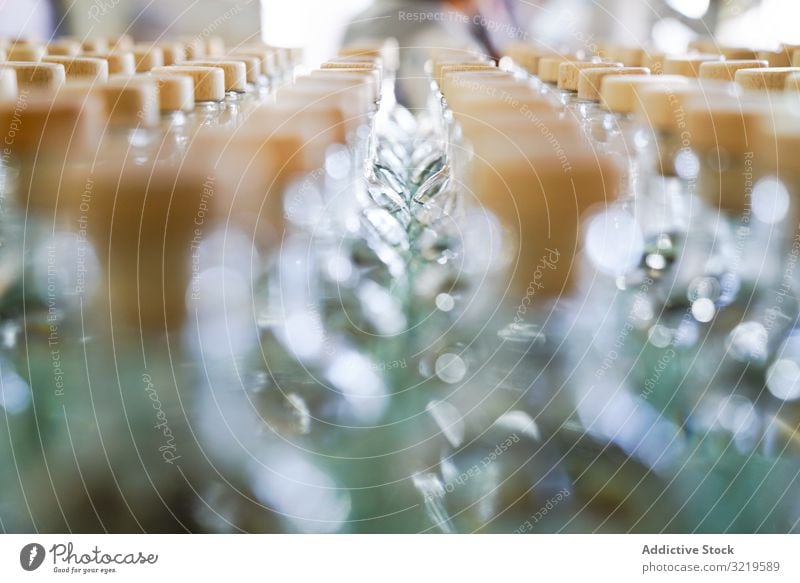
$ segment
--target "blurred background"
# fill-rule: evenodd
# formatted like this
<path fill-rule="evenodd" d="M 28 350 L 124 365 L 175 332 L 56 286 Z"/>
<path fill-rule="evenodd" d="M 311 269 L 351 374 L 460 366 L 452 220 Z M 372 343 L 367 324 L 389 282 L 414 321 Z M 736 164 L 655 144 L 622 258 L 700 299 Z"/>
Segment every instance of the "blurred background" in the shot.
<path fill-rule="evenodd" d="M 178 34 L 219 35 L 231 44 L 259 38 L 273 45 L 304 47 L 307 63 L 317 63 L 333 53 L 352 24 L 374 33 L 389 25 L 386 15 L 398 10 L 413 10 L 440 5 L 456 10 L 477 11 L 482 15 L 491 42 L 500 49 L 509 41 L 523 39 L 567 46 L 590 42 L 593 38 L 576 38 L 593 34 L 595 39 L 612 38 L 639 46 L 646 44 L 667 52 L 680 52 L 695 38 L 714 33 L 719 43 L 774 48 L 779 43 L 800 43 L 800 30 L 796 25 L 800 12 L 800 2 L 793 0 L 477 0 L 438 2 L 434 0 L 249 0 L 172 0 L 165 2 L 150 0 L 0 0 L 0 36 L 28 36 L 44 40 L 55 32 L 85 36 L 110 35 L 128 33 L 137 38 L 150 39 Z M 452 24 L 412 22 L 410 29 L 447 28 L 447 34 L 455 34 Z"/>

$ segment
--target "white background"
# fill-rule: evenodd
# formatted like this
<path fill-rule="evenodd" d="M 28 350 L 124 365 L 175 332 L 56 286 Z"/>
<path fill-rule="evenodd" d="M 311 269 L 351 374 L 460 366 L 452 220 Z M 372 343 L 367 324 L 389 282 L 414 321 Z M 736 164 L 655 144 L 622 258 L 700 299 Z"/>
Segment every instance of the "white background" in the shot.
<path fill-rule="evenodd" d="M 206 582 L 218 580 L 227 583 L 249 580 L 287 582 L 335 581 L 362 582 L 470 582 L 563 581 L 567 582 L 688 581 L 750 582 L 799 581 L 800 574 L 797 537 L 762 535 L 692 536 L 652 535 L 410 536 L 395 535 L 377 536 L 150 535 L 92 535 L 70 536 L 7 535 L 0 537 L 0 581 L 10 583 L 29 581 L 171 581 L 172 577 Z M 37 542 L 49 550 L 53 544 L 73 542 L 76 553 L 99 547 L 105 553 L 156 553 L 161 557 L 154 566 L 121 566 L 118 573 L 109 575 L 54 575 L 50 555 L 36 572 L 24 572 L 19 564 L 19 552 L 25 544 Z M 735 561 L 781 561 L 779 573 L 746 573 L 656 574 L 642 575 L 642 563 L 651 562 L 717 563 L 729 560 L 723 556 L 642 556 L 644 544 L 699 546 L 710 544 L 722 547 L 731 544 L 735 550 Z"/>

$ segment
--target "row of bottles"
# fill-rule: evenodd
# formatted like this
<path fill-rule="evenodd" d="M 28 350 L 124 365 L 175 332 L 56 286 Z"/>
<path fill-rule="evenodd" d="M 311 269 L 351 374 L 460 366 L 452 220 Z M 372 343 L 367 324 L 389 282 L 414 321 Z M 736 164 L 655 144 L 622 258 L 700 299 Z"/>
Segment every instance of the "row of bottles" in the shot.
<path fill-rule="evenodd" d="M 790 158 L 798 133 L 800 69 L 791 68 L 792 46 L 771 53 L 705 45 L 675 56 L 607 44 L 574 54 L 512 44 L 499 63 L 468 50 L 432 50 L 425 72 L 431 84 L 427 110 L 413 115 L 394 99 L 399 49 L 391 40 L 352 45 L 312 71 L 299 73 L 297 51 L 255 44 L 230 48 L 213 36 L 142 45 L 124 38 L 0 43 L 0 129 L 9 145 L 0 163 L 2 204 L 0 360 L 3 487 L 0 522 L 6 531 L 405 532 L 796 531 L 797 388 L 796 287 L 798 177 Z"/>
<path fill-rule="evenodd" d="M 3 396 L 4 419 L 2 524 L 5 531 L 92 532 L 220 530 L 215 521 L 224 510 L 213 498 L 216 480 L 232 455 L 207 450 L 216 430 L 202 429 L 211 386 L 193 343 L 198 316 L 209 328 L 228 317 L 217 303 L 228 277 L 240 275 L 225 264 L 224 242 L 246 232 L 254 198 L 279 197 L 277 159 L 264 169 L 257 160 L 248 181 L 230 173 L 239 169 L 210 163 L 202 148 L 206 131 L 221 129 L 233 138 L 249 116 L 272 108 L 276 89 L 291 81 L 297 52 L 256 45 L 206 55 L 189 43 L 175 42 L 168 61 L 131 48 L 114 45 L 110 53 L 87 45 L 58 58 L 33 50 L 31 60 L 0 62 L 9 87 L 0 106 L 0 124 L 8 146 L 2 164 L 4 294 L 2 374 L 12 383 Z M 249 509 L 228 528 L 278 530 L 274 514 L 246 495 Z M 242 201 L 249 205 L 244 213 L 232 212 L 227 204 Z M 269 148 L 270 133 L 265 127 L 257 138 Z M 296 129 L 285 133 L 301 147 L 304 143 Z M 291 154 L 275 142 L 272 153 L 291 158 Z M 136 73 L 129 66 L 132 54 L 137 58 Z M 273 238 L 280 225 L 270 225 Z"/>
<path fill-rule="evenodd" d="M 503 219 L 507 230 L 520 232 L 509 256 L 515 265 L 532 270 L 513 324 L 489 344 L 492 355 L 508 352 L 498 374 L 476 381 L 480 396 L 516 380 L 519 394 L 494 422 L 510 414 L 521 417 L 541 435 L 541 451 L 554 446 L 560 460 L 522 490 L 507 489 L 515 503 L 538 516 L 551 498 L 573 496 L 549 517 L 563 530 L 789 531 L 796 529 L 795 480 L 795 381 L 790 376 L 797 313 L 794 266 L 795 209 L 788 134 L 795 132 L 798 101 L 791 82 L 798 69 L 769 67 L 770 62 L 741 54 L 669 56 L 651 70 L 643 57 L 626 59 L 621 49 L 598 55 L 555 55 L 541 48 L 516 46 L 499 67 L 468 54 L 436 64 L 444 117 L 455 120 L 451 147 L 471 187 L 466 192 Z M 505 483 L 486 476 L 476 480 L 468 508 L 485 508 Z M 509 507 L 498 507 L 466 528 L 473 530 L 506 530 L 495 523 Z M 559 279 L 548 295 L 541 276 L 555 276 L 560 267 L 575 277 L 575 289 Z M 449 492 L 444 460 L 438 474 L 431 475 L 440 491 Z M 443 504 L 431 516 L 441 517 L 459 497 L 442 495 Z M 598 174 L 586 183 L 571 176 L 593 166 Z M 512 530 L 552 532 L 550 521 Z M 590 448 L 577 473 L 575 447 Z M 547 183 L 552 172 L 569 178 L 561 187 Z M 551 473 L 562 477 L 555 490 L 543 486 Z M 488 368 L 489 356 L 474 358 L 476 370 Z M 559 211 L 566 200 L 579 206 L 566 216 Z M 598 171 L 610 159 L 620 174 Z M 581 167 L 571 161 L 583 150 L 589 154 Z M 536 204 L 537 184 L 548 194 Z M 557 265 L 562 252 L 569 263 Z"/>

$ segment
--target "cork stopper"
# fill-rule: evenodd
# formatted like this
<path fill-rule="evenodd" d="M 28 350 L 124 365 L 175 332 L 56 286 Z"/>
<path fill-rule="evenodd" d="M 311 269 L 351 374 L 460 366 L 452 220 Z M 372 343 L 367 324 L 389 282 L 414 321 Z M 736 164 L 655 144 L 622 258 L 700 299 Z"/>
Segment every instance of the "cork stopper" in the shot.
<path fill-rule="evenodd" d="M 797 66 L 795 62 L 795 56 L 798 50 L 800 52 L 800 44 L 783 43 L 780 47 L 780 49 L 786 52 L 792 59 L 792 66 Z"/>
<path fill-rule="evenodd" d="M 0 100 L 13 100 L 17 98 L 18 92 L 17 74 L 13 69 L 1 66 L 3 64 L 0 64 Z"/>
<path fill-rule="evenodd" d="M 686 106 L 687 112 L 686 125 L 691 137 L 693 148 L 703 163 L 699 179 L 699 191 L 709 204 L 715 205 L 721 209 L 741 214 L 747 208 L 750 190 L 747 183 L 752 181 L 748 168 L 752 171 L 753 152 L 765 118 L 769 113 L 743 103 L 736 98 L 711 100 L 701 97 L 688 102 Z"/>
<path fill-rule="evenodd" d="M 644 54 L 642 62 L 642 66 L 649 69 L 653 75 L 660 75 L 664 73 L 664 63 L 667 56 L 665 53 L 656 51 L 649 51 Z"/>
<path fill-rule="evenodd" d="M 190 60 L 187 64 L 193 66 L 200 66 L 217 67 L 223 70 L 224 75 L 225 91 L 236 92 L 245 92 L 247 85 L 247 75 L 246 66 L 244 62 L 236 60 L 208 59 L 204 60 Z"/>
<path fill-rule="evenodd" d="M 369 55 L 355 55 L 353 56 L 338 56 L 331 59 L 326 63 L 357 63 L 363 65 L 370 65 L 383 71 L 385 67 L 382 57 Z"/>
<path fill-rule="evenodd" d="M 178 40 L 182 41 L 184 52 L 183 59 L 189 61 L 202 59 L 206 57 L 206 50 L 205 43 L 202 37 L 182 37 Z"/>
<path fill-rule="evenodd" d="M 323 62 L 319 68 L 326 69 L 367 69 L 365 70 L 379 69 L 380 65 L 373 61 L 372 58 L 367 58 L 370 60 L 361 60 L 357 58 L 352 59 L 338 58 Z"/>
<path fill-rule="evenodd" d="M 222 37 L 213 35 L 205 37 L 205 52 L 206 56 L 216 58 L 224 57 L 226 50 L 225 43 Z"/>
<path fill-rule="evenodd" d="M 772 68 L 742 69 L 736 72 L 735 81 L 746 90 L 771 91 L 783 91 L 786 85 L 786 79 L 791 75 L 800 72 L 800 67 L 783 67 L 781 68 Z"/>
<path fill-rule="evenodd" d="M 27 44 L 21 44 L 17 43 L 10 46 L 7 50 L 7 58 L 9 61 L 26 62 L 36 62 L 41 60 L 47 53 L 45 47 L 39 45 Z"/>
<path fill-rule="evenodd" d="M 623 63 L 615 62 L 584 62 L 566 61 L 559 65 L 558 81 L 557 84 L 558 89 L 565 91 L 577 92 L 580 75 L 580 71 L 598 68 L 621 68 Z"/>
<path fill-rule="evenodd" d="M 717 53 L 719 49 L 719 45 L 715 39 L 707 37 L 698 37 L 689 42 L 688 47 L 690 51 L 711 54 Z"/>
<path fill-rule="evenodd" d="M 708 94 L 697 85 L 666 83 L 643 87 L 638 93 L 639 99 L 635 108 L 635 112 L 642 123 L 658 131 L 676 134 L 685 129 L 686 119 L 686 105 L 688 101 L 701 95 Z"/>
<path fill-rule="evenodd" d="M 42 61 L 63 65 L 68 80 L 81 80 L 99 83 L 105 83 L 108 79 L 109 74 L 108 63 L 105 59 L 81 57 L 47 56 Z"/>
<path fill-rule="evenodd" d="M 538 71 L 539 60 L 546 55 L 542 50 L 535 46 L 528 43 L 520 42 L 513 42 L 504 48 L 504 55 L 511 59 L 516 65 L 531 75 L 536 75 Z"/>
<path fill-rule="evenodd" d="M 246 80 L 248 84 L 254 85 L 258 83 L 261 76 L 261 62 L 259 58 L 253 56 L 239 55 L 228 55 L 225 60 L 239 61 L 245 64 L 246 72 Z"/>
<path fill-rule="evenodd" d="M 548 147 L 555 152 L 584 148 L 583 133 L 579 124 L 573 118 L 565 118 L 553 110 L 523 111 L 507 108 L 503 110 L 495 110 L 485 116 L 475 115 L 475 111 L 457 112 L 454 116 L 461 126 L 464 135 L 472 144 L 476 155 L 492 160 L 502 151 L 506 151 L 509 157 L 533 149 L 538 152 Z"/>
<path fill-rule="evenodd" d="M 670 75 L 678 75 L 690 78 L 698 78 L 700 73 L 700 66 L 705 62 L 721 60 L 721 56 L 710 54 L 703 54 L 699 55 L 673 56 L 664 58 L 663 73 Z"/>
<path fill-rule="evenodd" d="M 320 65 L 320 69 L 325 70 L 335 70 L 356 71 L 360 70 L 367 71 L 373 71 L 377 73 L 378 83 L 382 82 L 382 76 L 383 76 L 381 67 L 372 62 L 346 61 L 331 60 L 323 63 Z"/>
<path fill-rule="evenodd" d="M 705 54 L 718 54 L 729 60 L 752 60 L 757 59 L 757 51 L 750 47 L 720 45 L 716 39 L 706 37 L 697 39 L 689 43 L 690 50 Z"/>
<path fill-rule="evenodd" d="M 800 91 L 800 73 L 794 73 L 787 76 L 786 81 L 785 87 L 786 91 L 791 91 L 796 92 Z"/>
<path fill-rule="evenodd" d="M 371 93 L 366 85 L 332 80 L 320 80 L 312 78 L 299 78 L 297 84 L 279 89 L 276 93 L 276 104 L 281 107 L 292 108 L 301 114 L 316 108 L 336 109 L 345 123 L 336 129 L 342 132 L 355 131 L 358 127 L 366 122 L 373 107 Z"/>
<path fill-rule="evenodd" d="M 113 52 L 131 52 L 135 44 L 133 37 L 128 34 L 120 34 L 120 35 L 108 37 L 109 50 Z"/>
<path fill-rule="evenodd" d="M 455 62 L 437 62 L 434 71 L 436 83 L 440 85 L 444 75 L 450 72 L 479 70 L 491 70 L 496 69 L 496 65 L 492 62 L 488 62 L 476 61 L 459 63 Z"/>
<path fill-rule="evenodd" d="M 259 58 L 261 69 L 261 74 L 268 77 L 274 77 L 278 72 L 275 52 L 271 49 L 254 47 L 249 48 L 237 48 L 231 51 L 230 55 L 235 56 L 250 57 Z"/>
<path fill-rule="evenodd" d="M 141 73 L 147 72 L 156 67 L 164 66 L 164 53 L 163 49 L 157 46 L 149 45 L 135 45 L 131 51 L 135 60 L 135 66 L 136 72 Z"/>
<path fill-rule="evenodd" d="M 758 51 L 748 47 L 739 47 L 723 46 L 712 52 L 721 54 L 727 60 L 756 60 Z"/>
<path fill-rule="evenodd" d="M 194 99 L 196 102 L 223 101 L 225 96 L 225 86 L 224 71 L 218 67 L 209 67 L 182 65 L 174 66 L 169 66 L 153 68 L 151 72 L 155 74 L 171 74 L 186 75 L 191 77 L 194 85 Z"/>
<path fill-rule="evenodd" d="M 380 87 L 378 83 L 378 78 L 374 71 L 356 70 L 314 70 L 308 75 L 302 83 L 328 83 L 332 86 L 344 87 L 351 86 L 361 86 L 368 96 L 368 109 L 375 109 L 375 105 L 379 98 L 380 94 Z"/>
<path fill-rule="evenodd" d="M 674 85 L 689 84 L 688 79 L 680 76 L 666 75 L 607 75 L 601 81 L 601 102 L 606 109 L 615 113 L 628 114 L 634 112 L 639 101 L 639 93 L 648 86 Z"/>
<path fill-rule="evenodd" d="M 375 99 L 377 100 L 379 96 L 382 78 L 382 72 L 380 69 L 371 67 L 334 67 L 332 68 L 323 68 L 311 70 L 308 74 L 313 77 L 343 77 L 369 79 L 369 82 L 376 87 L 376 92 Z"/>
<path fill-rule="evenodd" d="M 89 234 L 98 253 L 106 282 L 101 288 L 107 295 L 99 299 L 106 303 L 114 321 L 152 333 L 177 330 L 185 323 L 187 290 L 190 284 L 192 247 L 218 213 L 217 194 L 220 186 L 211 169 L 183 163 L 179 168 L 151 165 L 128 165 L 106 169 L 93 176 L 94 193 L 88 215 Z"/>
<path fill-rule="evenodd" d="M 609 61 L 616 62 L 621 62 L 625 68 L 636 67 L 643 67 L 646 56 L 645 48 L 625 45 L 610 45 L 606 51 L 606 56 Z"/>
<path fill-rule="evenodd" d="M 154 80 L 139 78 L 135 80 L 123 78 L 110 80 L 107 84 L 100 86 L 96 89 L 103 98 L 109 118 L 109 126 L 119 128 L 155 127 L 159 121 L 159 101 L 158 86 Z"/>
<path fill-rule="evenodd" d="M 49 43 L 46 47 L 47 55 L 50 56 L 78 56 L 81 51 L 81 45 L 78 41 L 70 39 L 60 39 Z"/>
<path fill-rule="evenodd" d="M 444 62 L 458 63 L 459 62 L 486 62 L 489 60 L 474 50 L 467 48 L 442 47 L 428 49 L 429 62 L 426 65 L 426 70 L 432 74 L 435 70 L 437 63 Z M 344 54 L 340 51 L 340 56 Z"/>
<path fill-rule="evenodd" d="M 491 92 L 481 92 L 451 93 L 448 99 L 448 105 L 453 112 L 470 115 L 479 119 L 483 117 L 488 110 L 497 110 L 510 109 L 524 115 L 534 115 L 544 112 L 555 112 L 553 103 L 544 96 L 528 87 L 516 85 L 491 87 Z"/>
<path fill-rule="evenodd" d="M 188 75 L 176 74 L 151 73 L 148 77 L 154 80 L 158 88 L 159 104 L 159 108 L 162 113 L 167 113 L 179 111 L 188 112 L 192 110 L 195 105 L 194 94 L 194 82 L 192 77 Z"/>
<path fill-rule="evenodd" d="M 546 83 L 555 84 L 558 82 L 559 68 L 561 64 L 570 60 L 570 57 L 564 56 L 550 56 L 541 58 L 539 62 L 538 72 L 538 76 L 542 82 Z"/>
<path fill-rule="evenodd" d="M 152 44 L 153 47 L 160 48 L 163 54 L 164 66 L 169 66 L 182 63 L 185 59 L 185 48 L 181 42 L 160 41 Z"/>
<path fill-rule="evenodd" d="M 690 98 L 709 93 L 691 84 L 682 85 L 666 84 L 643 87 L 638 94 L 639 99 L 636 105 L 636 115 L 641 124 L 651 129 L 656 143 L 653 160 L 655 164 L 654 171 L 663 176 L 677 176 L 675 161 L 678 153 L 688 147 L 686 140 L 686 115 L 685 105 Z"/>
<path fill-rule="evenodd" d="M 701 63 L 699 77 L 702 79 L 724 81 L 730 82 L 734 80 L 736 72 L 741 69 L 758 68 L 764 68 L 768 66 L 767 61 L 757 60 L 725 60 L 723 61 L 710 61 Z"/>
<path fill-rule="evenodd" d="M 108 38 L 98 37 L 99 38 L 85 39 L 81 40 L 81 47 L 83 52 L 108 52 L 111 48 Z"/>
<path fill-rule="evenodd" d="M 757 53 L 757 59 L 760 60 L 767 61 L 769 67 L 788 67 L 792 66 L 792 57 L 790 53 L 783 49 L 775 51 L 762 50 Z"/>
<path fill-rule="evenodd" d="M 396 38 L 383 36 L 369 41 L 360 40 L 356 43 L 350 43 L 339 50 L 338 55 L 343 56 L 357 56 L 362 55 L 379 56 L 388 69 L 394 71 L 399 67 L 399 53 L 400 55 L 399 43 Z"/>
<path fill-rule="evenodd" d="M 509 295 L 517 302 L 530 295 L 529 287 L 532 281 L 537 281 L 535 301 L 554 299 L 571 292 L 575 286 L 581 223 L 591 209 L 611 203 L 616 199 L 620 175 L 619 170 L 610 160 L 587 149 L 571 148 L 568 154 L 559 154 L 546 145 L 539 149 L 533 146 L 523 154 L 515 156 L 499 156 L 474 165 L 470 182 L 471 189 L 482 203 L 498 217 L 516 242 L 516 252 L 512 259 Z M 534 272 L 541 269 L 541 262 L 546 260 L 548 268 L 544 274 Z"/>
<path fill-rule="evenodd" d="M 368 41 L 364 43 L 360 42 L 356 44 L 349 44 L 340 48 L 338 54 L 338 55 L 347 57 L 350 56 L 366 56 L 381 57 L 383 49 L 380 39 L 376 39 L 374 43 Z"/>
<path fill-rule="evenodd" d="M 133 53 L 129 52 L 87 53 L 82 56 L 86 57 L 103 59 L 107 61 L 109 75 L 115 74 L 128 75 L 134 74 L 136 70 L 136 62 Z"/>
<path fill-rule="evenodd" d="M 491 61 L 483 56 L 471 50 L 438 48 L 429 50 L 429 61 L 425 64 L 426 71 L 430 73 L 435 77 L 439 66 L 466 63 L 490 63 Z"/>
<path fill-rule="evenodd" d="M 27 89 L 37 90 L 50 93 L 54 92 L 65 83 L 66 77 L 66 73 L 64 67 L 60 64 L 36 62 L 8 62 L 4 63 L 0 63 L 0 68 L 15 71 L 17 83 L 20 88 Z"/>
<path fill-rule="evenodd" d="M 603 67 L 599 68 L 591 68 L 580 71 L 577 89 L 579 99 L 594 102 L 600 102 L 601 98 L 601 88 L 603 78 L 609 75 L 650 75 L 650 70 L 643 67 Z"/>
<path fill-rule="evenodd" d="M 400 60 L 399 49 L 399 44 L 395 38 L 377 38 L 371 40 L 367 39 L 361 40 L 357 43 L 352 43 L 345 46 L 340 49 L 338 54 L 341 56 L 371 56 L 380 57 L 384 64 L 387 70 L 394 71 L 398 69 Z M 299 63 L 300 59 L 294 62 Z"/>
<path fill-rule="evenodd" d="M 494 87 L 495 82 L 512 83 L 518 83 L 515 79 L 512 73 L 495 69 L 489 70 L 467 71 L 460 71 L 448 72 L 444 74 L 439 89 L 446 98 L 455 91 L 462 93 L 469 92 L 485 92 L 490 85 Z"/>

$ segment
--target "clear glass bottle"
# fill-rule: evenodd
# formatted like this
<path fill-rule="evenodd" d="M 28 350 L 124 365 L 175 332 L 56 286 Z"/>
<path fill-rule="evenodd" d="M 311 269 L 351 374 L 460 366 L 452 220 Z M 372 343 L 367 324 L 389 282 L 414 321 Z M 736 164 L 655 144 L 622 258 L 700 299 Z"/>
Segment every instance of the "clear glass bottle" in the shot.
<path fill-rule="evenodd" d="M 234 128 L 242 121 L 244 112 L 249 110 L 254 97 L 253 88 L 248 86 L 248 69 L 246 61 L 232 59 L 209 58 L 187 61 L 188 66 L 201 66 L 222 68 L 224 75 L 225 92 L 224 111 L 216 123 Z"/>
<path fill-rule="evenodd" d="M 193 79 L 194 87 L 194 109 L 190 116 L 188 132 L 191 137 L 201 128 L 223 126 L 228 119 L 225 114 L 225 73 L 221 67 L 207 67 L 183 64 L 152 68 L 151 73 L 159 75 L 166 74 L 188 75 Z"/>
<path fill-rule="evenodd" d="M 596 69 L 617 68 L 623 68 L 622 63 L 597 60 L 598 61 L 565 61 L 559 64 L 557 86 L 559 98 L 559 102 L 564 106 L 568 113 L 579 112 L 583 104 L 578 93 L 579 84 L 582 72 Z"/>
<path fill-rule="evenodd" d="M 192 78 L 187 75 L 177 75 L 158 73 L 151 73 L 147 76 L 155 82 L 158 88 L 159 107 L 160 113 L 159 131 L 161 138 L 156 158 L 165 160 L 170 163 L 178 163 L 186 155 L 190 142 L 189 129 L 191 115 L 195 108 L 194 91 L 194 84 Z"/>
<path fill-rule="evenodd" d="M 4 211 L 6 218 L 3 237 L 7 268 L 5 274 L 4 314 L 10 326 L 21 325 L 20 318 L 45 323 L 48 318 L 58 319 L 62 313 L 74 308 L 82 286 L 80 281 L 91 263 L 91 254 L 81 255 L 82 244 L 71 214 L 81 202 L 71 196 L 76 184 L 91 189 L 90 181 L 86 178 L 91 160 L 97 151 L 101 126 L 99 115 L 102 110 L 101 102 L 96 96 L 74 97 L 63 95 L 53 98 L 23 94 L 17 101 L 4 103 L 2 125 L 7 129 L 8 147 L 2 163 Z M 64 134 L 71 136 L 70 141 L 63 138 Z M 86 260 L 76 264 L 77 259 Z"/>
<path fill-rule="evenodd" d="M 614 75 L 604 78 L 601 87 L 601 100 L 607 112 L 602 120 L 601 141 L 594 142 L 602 152 L 612 155 L 625 170 L 623 174 L 623 194 L 620 203 L 636 216 L 640 216 L 647 220 L 649 210 L 646 198 L 640 195 L 642 184 L 641 151 L 644 144 L 641 138 L 641 129 L 635 115 L 640 93 L 648 87 L 669 87 L 688 83 L 688 80 L 682 77 L 659 75 Z"/>
<path fill-rule="evenodd" d="M 574 102 L 574 107 L 578 118 L 582 123 L 590 140 L 599 143 L 604 143 L 607 139 L 607 130 L 605 119 L 608 112 L 602 103 L 602 96 L 601 92 L 603 79 L 607 76 L 626 75 L 646 75 L 650 73 L 649 69 L 638 67 L 601 67 L 584 69 L 580 71 L 577 87 L 577 98 Z"/>
<path fill-rule="evenodd" d="M 525 528 L 523 521 L 560 494 L 559 503 L 575 493 L 552 434 L 564 433 L 563 427 L 570 419 L 584 379 L 571 377 L 569 363 L 586 349 L 591 339 L 575 332 L 590 309 L 584 300 L 571 298 L 577 278 L 576 257 L 581 218 L 592 206 L 608 204 L 616 198 L 616 166 L 606 159 L 599 162 L 589 150 L 571 148 L 567 170 L 543 140 L 536 145 L 526 141 L 525 155 L 486 147 L 482 161 L 476 161 L 471 187 L 483 205 L 497 215 L 507 230 L 504 263 L 512 274 L 505 289 L 494 289 L 505 296 L 502 308 L 480 318 L 475 329 L 485 331 L 459 348 L 455 345 L 431 355 L 429 369 L 438 377 L 441 388 L 431 396 L 437 401 L 435 410 L 447 437 L 456 436 L 442 456 L 436 471 L 428 473 L 420 487 L 433 516 L 444 517 L 430 527 L 447 531 L 514 532 Z M 562 195 L 574 187 L 576 197 Z M 563 505 L 558 513 L 570 511 L 571 505 Z M 559 229 L 546 227 L 556 221 Z M 607 191 L 596 185 L 607 184 Z"/>

